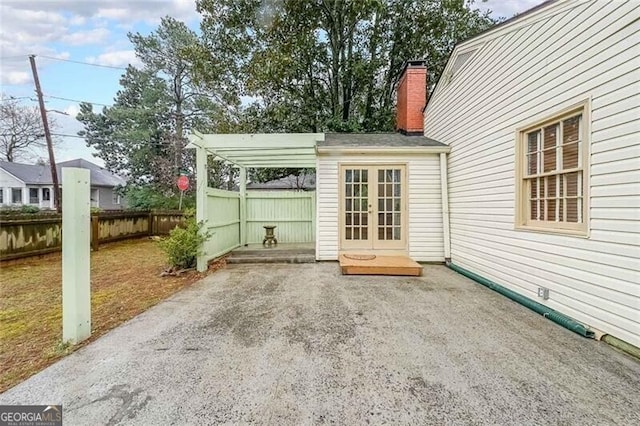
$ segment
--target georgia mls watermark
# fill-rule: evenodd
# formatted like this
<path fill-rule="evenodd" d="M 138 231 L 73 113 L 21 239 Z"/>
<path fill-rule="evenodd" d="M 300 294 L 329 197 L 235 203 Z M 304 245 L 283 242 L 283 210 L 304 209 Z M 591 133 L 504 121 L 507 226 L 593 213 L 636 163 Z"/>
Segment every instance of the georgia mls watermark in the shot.
<path fill-rule="evenodd" d="M 0 426 L 58 426 L 62 425 L 62 405 L 0 405 Z"/>

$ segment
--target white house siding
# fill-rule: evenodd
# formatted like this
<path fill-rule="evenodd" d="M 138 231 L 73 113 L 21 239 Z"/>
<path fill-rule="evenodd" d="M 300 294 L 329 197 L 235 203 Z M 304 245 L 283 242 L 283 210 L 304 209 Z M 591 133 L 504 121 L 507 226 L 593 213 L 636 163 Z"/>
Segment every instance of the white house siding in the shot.
<path fill-rule="evenodd" d="M 0 187 L 2 190 L 3 200 L 2 205 L 6 206 L 13 205 L 12 200 L 12 194 L 11 192 L 13 188 L 18 188 L 22 189 L 22 204 L 29 201 L 26 197 L 25 192 L 29 192 L 26 189 L 26 185 L 20 180 L 16 178 L 12 175 L 8 173 L 4 170 L 0 169 Z"/>
<path fill-rule="evenodd" d="M 537 299 L 537 287 L 550 288 L 550 299 L 541 302 L 590 326 L 640 347 L 640 133 L 640 1 L 590 2 L 563 2 L 496 30 L 497 37 L 490 33 L 461 47 L 484 43 L 481 48 L 446 86 L 440 84 L 425 112 L 425 135 L 450 145 L 449 174 L 452 261 L 457 264 L 533 299 Z M 514 230 L 515 144 L 516 129 L 585 99 L 591 99 L 590 192 L 590 236 L 583 238 Z"/>
<path fill-rule="evenodd" d="M 368 163 L 372 164 L 399 163 L 407 164 L 408 180 L 408 196 L 409 222 L 408 234 L 409 256 L 417 261 L 444 262 L 442 221 L 439 154 L 419 155 L 409 155 L 371 156 L 331 156 L 319 155 L 317 162 L 317 231 L 316 256 L 318 260 L 337 260 L 339 248 L 338 212 L 339 206 L 339 163 Z"/>

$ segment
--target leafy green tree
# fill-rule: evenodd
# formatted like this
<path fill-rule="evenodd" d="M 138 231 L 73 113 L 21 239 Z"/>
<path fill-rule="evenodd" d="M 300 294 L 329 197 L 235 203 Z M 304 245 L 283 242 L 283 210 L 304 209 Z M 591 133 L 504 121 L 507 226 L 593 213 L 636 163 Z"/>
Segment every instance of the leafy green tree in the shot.
<path fill-rule="evenodd" d="M 91 104 L 82 103 L 77 119 L 84 124 L 84 130 L 79 133 L 105 162 L 107 168 L 129 177 L 131 185 L 149 185 L 165 196 L 176 195 L 175 179 L 181 173 L 194 174 L 194 154 L 185 149 L 187 132 L 193 128 L 206 132 L 224 131 L 237 104 L 230 100 L 233 96 L 220 95 L 213 84 L 204 88 L 192 79 L 192 62 L 189 57 L 189 48 L 199 45 L 198 36 L 182 22 L 166 16 L 155 31 L 146 36 L 136 33 L 128 36 L 142 65 L 138 68 L 129 66 L 120 81 L 121 88 L 115 97 L 113 106 L 95 112 Z"/>
<path fill-rule="evenodd" d="M 319 131 L 388 131 L 393 129 L 395 91 L 405 60 L 425 57 L 430 73 L 430 87 L 436 83 L 454 44 L 495 24 L 488 14 L 473 9 L 473 1 L 457 0 L 320 0 L 310 1 L 288 0 L 198 0 L 197 5 L 202 15 L 203 44 L 194 51 L 195 73 L 202 81 L 214 81 L 222 76 L 227 85 L 237 87 L 242 94 L 256 98 L 257 103 L 244 111 L 250 118 L 259 118 L 251 123 L 241 117 L 240 122 L 247 124 L 260 123 L 262 131 L 314 132 Z"/>

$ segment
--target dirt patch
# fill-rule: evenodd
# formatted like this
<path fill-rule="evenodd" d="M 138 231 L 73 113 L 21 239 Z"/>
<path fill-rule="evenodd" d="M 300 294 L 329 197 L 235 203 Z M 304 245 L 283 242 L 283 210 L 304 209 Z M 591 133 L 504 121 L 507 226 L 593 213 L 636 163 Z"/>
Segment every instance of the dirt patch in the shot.
<path fill-rule="evenodd" d="M 165 267 L 165 257 L 154 240 L 139 239 L 105 245 L 91 255 L 92 336 L 88 341 L 73 348 L 61 343 L 62 312 L 61 254 L 55 254 L 0 263 L 0 334 L 2 342 L 0 348 L 0 393 L 83 345 L 149 308 L 177 291 L 201 278 L 202 274 L 191 272 L 178 276 L 160 277 L 160 273 Z M 217 270 L 218 264 L 211 268 Z"/>

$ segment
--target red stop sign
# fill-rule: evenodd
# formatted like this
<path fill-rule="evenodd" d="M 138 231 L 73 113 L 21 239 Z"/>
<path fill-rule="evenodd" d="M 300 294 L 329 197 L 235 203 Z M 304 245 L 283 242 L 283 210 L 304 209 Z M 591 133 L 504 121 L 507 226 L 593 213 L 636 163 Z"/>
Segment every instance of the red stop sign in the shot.
<path fill-rule="evenodd" d="M 189 180 L 187 176 L 183 175 L 181 175 L 177 180 L 177 184 L 178 188 L 182 191 L 186 191 L 188 189 L 189 185 Z"/>

